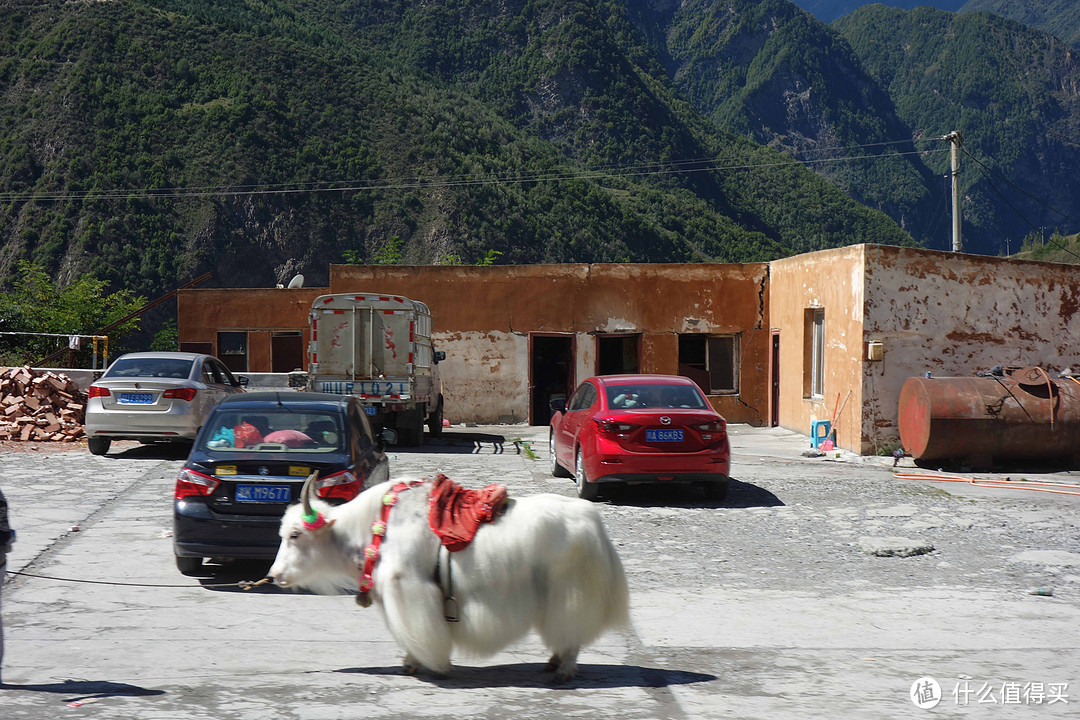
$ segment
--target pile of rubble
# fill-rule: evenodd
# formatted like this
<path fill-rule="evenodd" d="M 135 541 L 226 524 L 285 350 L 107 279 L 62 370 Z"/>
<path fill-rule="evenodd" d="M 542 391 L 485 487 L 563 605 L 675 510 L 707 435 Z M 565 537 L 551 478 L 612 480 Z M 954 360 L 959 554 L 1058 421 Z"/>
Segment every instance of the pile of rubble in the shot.
<path fill-rule="evenodd" d="M 29 367 L 13 367 L 0 370 L 0 440 L 73 442 L 83 437 L 86 397 L 74 382 L 65 375 L 47 371 L 39 371 Z"/>

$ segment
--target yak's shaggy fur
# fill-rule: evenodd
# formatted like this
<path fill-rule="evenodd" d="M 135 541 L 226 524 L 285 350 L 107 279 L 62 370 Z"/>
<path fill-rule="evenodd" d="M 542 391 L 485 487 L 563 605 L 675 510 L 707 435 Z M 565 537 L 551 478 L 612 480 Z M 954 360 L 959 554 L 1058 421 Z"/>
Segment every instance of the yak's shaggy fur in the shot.
<path fill-rule="evenodd" d="M 413 673 L 421 666 L 440 674 L 448 673 L 453 649 L 484 655 L 494 654 L 534 629 L 553 654 L 547 667 L 562 681 L 576 673 L 578 651 L 606 631 L 628 623 L 628 591 L 621 563 L 593 503 L 551 494 L 515 498 L 495 523 L 482 525 L 470 546 L 452 555 L 452 589 L 458 605 L 460 622 L 448 622 L 444 616 L 444 591 L 434 575 L 440 562 L 445 581 L 447 556 L 427 522 L 429 482 L 401 492 L 392 512 L 375 571 L 372 599 L 381 610 L 393 636 L 405 652 L 405 669 Z M 303 529 L 299 504 L 288 509 L 281 522 L 281 544 L 270 574 L 282 587 L 303 587 L 322 594 L 357 589 L 364 548 L 372 542 L 371 524 L 380 514 L 383 497 L 397 481 L 392 479 L 370 488 L 350 502 L 335 508 L 316 500 L 311 504 L 331 525 L 315 531 Z"/>

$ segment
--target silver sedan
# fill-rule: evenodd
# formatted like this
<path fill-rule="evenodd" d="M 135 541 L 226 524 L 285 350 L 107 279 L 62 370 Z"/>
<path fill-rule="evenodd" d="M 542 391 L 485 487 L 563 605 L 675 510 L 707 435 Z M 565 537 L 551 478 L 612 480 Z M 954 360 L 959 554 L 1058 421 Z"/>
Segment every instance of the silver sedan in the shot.
<path fill-rule="evenodd" d="M 113 439 L 131 439 L 143 442 L 176 442 L 193 440 L 211 410 L 228 395 L 244 391 L 245 378 L 236 378 L 220 360 L 210 355 L 178 352 L 141 352 L 122 355 L 111 364 L 104 374 L 87 389 L 88 401 L 85 416 L 85 429 L 90 452 L 96 455 L 106 454 Z"/>

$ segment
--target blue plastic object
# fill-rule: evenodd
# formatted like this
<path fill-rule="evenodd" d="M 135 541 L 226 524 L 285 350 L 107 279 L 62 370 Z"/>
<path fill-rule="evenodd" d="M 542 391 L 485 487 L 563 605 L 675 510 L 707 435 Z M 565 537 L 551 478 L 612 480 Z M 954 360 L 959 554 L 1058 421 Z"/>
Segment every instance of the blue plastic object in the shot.
<path fill-rule="evenodd" d="M 815 420 L 811 422 L 811 446 L 816 449 L 829 437 L 831 430 L 831 421 L 827 420 Z"/>

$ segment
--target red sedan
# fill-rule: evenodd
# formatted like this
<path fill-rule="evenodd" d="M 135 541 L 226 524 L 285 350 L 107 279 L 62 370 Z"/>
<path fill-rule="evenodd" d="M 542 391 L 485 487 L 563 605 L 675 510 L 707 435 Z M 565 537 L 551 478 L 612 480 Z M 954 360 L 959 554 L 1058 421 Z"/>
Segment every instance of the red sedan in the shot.
<path fill-rule="evenodd" d="M 730 450 L 725 421 L 709 404 L 699 387 L 689 378 L 667 375 L 612 375 L 587 378 L 567 401 L 553 400 L 549 440 L 551 471 L 555 477 L 576 477 L 578 497 L 593 500 L 599 496 L 601 483 L 693 483 L 701 486 L 710 500 L 722 500 L 726 496 L 730 469 Z"/>

